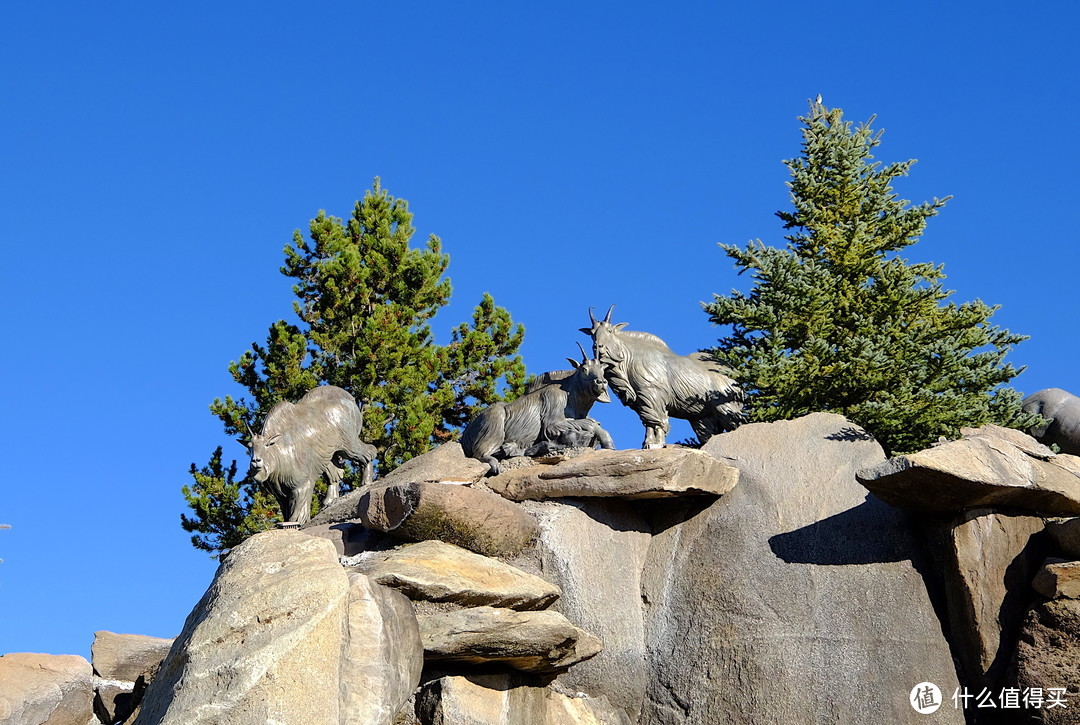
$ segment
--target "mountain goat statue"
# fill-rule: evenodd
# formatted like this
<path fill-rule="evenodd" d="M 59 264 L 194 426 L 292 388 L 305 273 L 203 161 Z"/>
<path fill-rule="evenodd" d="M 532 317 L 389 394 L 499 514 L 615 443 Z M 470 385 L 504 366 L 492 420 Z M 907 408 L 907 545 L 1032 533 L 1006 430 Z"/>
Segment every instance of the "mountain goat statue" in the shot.
<path fill-rule="evenodd" d="M 465 427 L 460 441 L 466 455 L 489 464 L 488 476 L 500 473 L 499 460 L 522 455 L 532 456 L 544 454 L 559 448 L 600 446 L 605 449 L 613 449 L 614 445 L 610 435 L 594 420 L 587 416 L 594 402 L 610 402 L 602 366 L 597 360 L 589 360 L 583 348 L 581 363 L 567 357 L 573 370 L 544 373 L 536 378 L 521 397 L 509 402 L 497 402 L 485 409 Z"/>
<path fill-rule="evenodd" d="M 319 386 L 309 391 L 296 403 L 281 401 L 272 407 L 259 434 L 249 431 L 250 441 L 248 445 L 254 479 L 265 487 L 279 503 L 285 521 L 303 524 L 309 521 L 315 483 L 320 475 L 325 474 L 328 486 L 322 505 L 330 503 L 336 496 L 345 471 L 340 467 L 347 457 L 362 466 L 362 485 L 371 484 L 373 463 L 377 453 L 375 447 L 360 440 L 363 423 L 361 410 L 351 395 L 343 389 L 335 386 Z"/>
<path fill-rule="evenodd" d="M 649 333 L 625 330 L 627 323 L 611 324 L 612 305 L 604 320 L 597 321 L 590 307 L 591 326 L 580 331 L 591 336 L 594 344 L 594 356 L 603 365 L 607 381 L 622 403 L 637 412 L 646 430 L 643 448 L 664 447 L 670 427 L 669 417 L 688 420 L 700 443 L 718 433 L 732 430 L 744 421 L 743 406 L 745 392 L 704 353 L 682 356 L 674 353 L 661 338 Z"/>

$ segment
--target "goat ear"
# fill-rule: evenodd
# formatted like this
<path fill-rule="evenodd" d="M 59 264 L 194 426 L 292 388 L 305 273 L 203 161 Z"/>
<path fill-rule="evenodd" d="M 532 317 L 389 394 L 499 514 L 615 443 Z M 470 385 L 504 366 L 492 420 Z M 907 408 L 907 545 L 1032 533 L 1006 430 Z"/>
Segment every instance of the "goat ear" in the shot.
<path fill-rule="evenodd" d="M 579 328 L 579 331 L 591 337 L 593 333 L 592 328 Z"/>
<path fill-rule="evenodd" d="M 572 368 L 576 369 L 580 366 L 579 362 L 571 358 L 567 357 L 566 359 L 570 364 Z"/>
<path fill-rule="evenodd" d="M 622 330 L 622 329 L 626 327 L 629 323 L 623 322 L 625 323 L 619 323 L 613 326 L 616 331 Z"/>

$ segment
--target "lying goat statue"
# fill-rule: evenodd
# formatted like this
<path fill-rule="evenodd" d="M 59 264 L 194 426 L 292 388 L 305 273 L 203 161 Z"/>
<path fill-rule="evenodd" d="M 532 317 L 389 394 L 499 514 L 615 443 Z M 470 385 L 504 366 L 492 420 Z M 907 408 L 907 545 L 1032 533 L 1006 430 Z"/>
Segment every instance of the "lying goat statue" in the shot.
<path fill-rule="evenodd" d="M 485 409 L 465 427 L 460 441 L 466 455 L 489 464 L 488 475 L 497 475 L 500 470 L 499 460 L 522 455 L 541 455 L 564 447 L 590 447 L 615 448 L 610 435 L 594 420 L 587 416 L 594 402 L 610 402 L 602 366 L 598 361 L 589 359 L 582 348 L 582 359 L 580 363 L 568 357 L 573 370 L 544 373 L 531 383 L 525 394 L 511 402 L 498 402 Z"/>

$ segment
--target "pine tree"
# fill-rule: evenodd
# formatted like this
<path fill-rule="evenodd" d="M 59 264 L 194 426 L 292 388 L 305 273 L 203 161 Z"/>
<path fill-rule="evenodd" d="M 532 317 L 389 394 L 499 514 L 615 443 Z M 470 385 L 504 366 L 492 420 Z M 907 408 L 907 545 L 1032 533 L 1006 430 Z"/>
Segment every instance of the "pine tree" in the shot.
<path fill-rule="evenodd" d="M 451 297 L 451 281 L 444 276 L 449 260 L 436 236 L 429 237 L 423 250 L 409 246 L 414 232 L 407 201 L 389 196 L 377 179 L 346 222 L 321 212 L 311 222 L 307 239 L 298 230 L 285 250 L 283 274 L 296 280 L 294 310 L 302 325 L 279 320 L 270 327 L 266 345 L 255 344 L 228 368 L 234 380 L 246 389 L 251 398 L 214 400 L 210 410 L 223 422 L 226 435 L 244 440 L 248 426 L 257 431 L 270 407 L 282 400 L 296 400 L 316 384 L 327 383 L 344 388 L 364 404 L 364 440 L 377 447 L 380 474 L 452 437 L 483 406 L 519 395 L 524 386 L 525 368 L 517 353 L 525 331 L 485 293 L 471 320 L 454 328 L 449 345 L 436 345 L 429 322 Z M 195 483 L 183 492 L 195 516 L 181 518 L 196 547 L 219 553 L 279 519 L 270 498 L 248 477 L 235 482 L 235 466 L 224 469 L 219 448 L 205 468 L 190 468 Z M 343 483 L 348 489 L 358 482 L 358 472 L 350 472 Z M 322 492 L 318 489 L 312 503 L 315 512 Z"/>
<path fill-rule="evenodd" d="M 897 254 L 918 241 L 928 220 L 941 210 L 948 198 L 914 205 L 893 193 L 892 181 L 908 174 L 914 160 L 882 166 L 871 154 L 882 138 L 867 123 L 852 127 L 840 111 L 813 102 L 803 128 L 802 156 L 785 162 L 791 173 L 789 187 L 794 209 L 777 213 L 788 233 L 786 249 L 770 248 L 757 239 L 744 247 L 720 244 L 742 273 L 750 270 L 755 284 L 749 294 L 716 295 L 704 308 L 714 324 L 734 326 L 711 353 L 734 370 L 750 397 L 750 419 L 757 421 L 787 419 L 815 411 L 836 411 L 871 432 L 889 453 L 909 452 L 929 446 L 941 436 L 957 437 L 959 428 L 992 422 L 1016 428 L 1028 426 L 1033 418 L 1020 410 L 1020 396 L 1005 384 L 1022 371 L 1003 361 L 1008 349 L 1025 339 L 988 323 L 996 309 L 978 300 L 961 304 L 945 301 L 952 293 L 942 288 L 943 266 L 901 259 Z"/>

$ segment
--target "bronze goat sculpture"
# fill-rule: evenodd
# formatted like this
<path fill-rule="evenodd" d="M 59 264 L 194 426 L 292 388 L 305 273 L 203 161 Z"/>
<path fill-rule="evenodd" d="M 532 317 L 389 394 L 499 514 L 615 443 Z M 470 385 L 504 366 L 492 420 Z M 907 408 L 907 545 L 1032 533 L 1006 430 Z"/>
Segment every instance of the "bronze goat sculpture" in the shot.
<path fill-rule="evenodd" d="M 688 420 L 700 443 L 718 433 L 734 429 L 744 421 L 743 408 L 744 394 L 737 384 L 703 353 L 684 356 L 674 353 L 662 339 L 650 333 L 624 330 L 627 323 L 611 324 L 612 305 L 604 320 L 597 321 L 590 307 L 589 314 L 593 326 L 580 330 L 593 338 L 594 356 L 603 364 L 606 378 L 621 402 L 637 413 L 646 429 L 643 448 L 664 447 L 670 427 L 669 417 Z"/>
<path fill-rule="evenodd" d="M 310 518 L 314 487 L 319 475 L 326 474 L 328 486 L 323 505 L 335 499 L 345 471 L 339 466 L 345 457 L 357 461 L 363 468 L 362 485 L 370 484 L 372 477 L 372 462 L 378 453 L 374 447 L 360 440 L 363 423 L 361 410 L 348 392 L 336 386 L 319 386 L 309 391 L 296 403 L 282 401 L 273 406 L 267 416 L 260 434 L 249 433 L 250 441 L 247 446 L 251 455 L 251 469 L 255 480 L 265 486 L 277 501 L 287 522 L 306 523 Z"/>
<path fill-rule="evenodd" d="M 524 395 L 510 402 L 498 402 L 485 409 L 465 427 L 460 441 L 466 455 L 489 464 L 488 476 L 500 473 L 499 460 L 522 455 L 540 455 L 563 447 L 590 447 L 615 448 L 610 435 L 594 420 L 587 417 L 594 402 L 609 402 L 603 368 L 598 361 L 588 359 L 582 349 L 582 363 L 568 358 L 573 370 L 545 373 L 532 382 Z"/>

